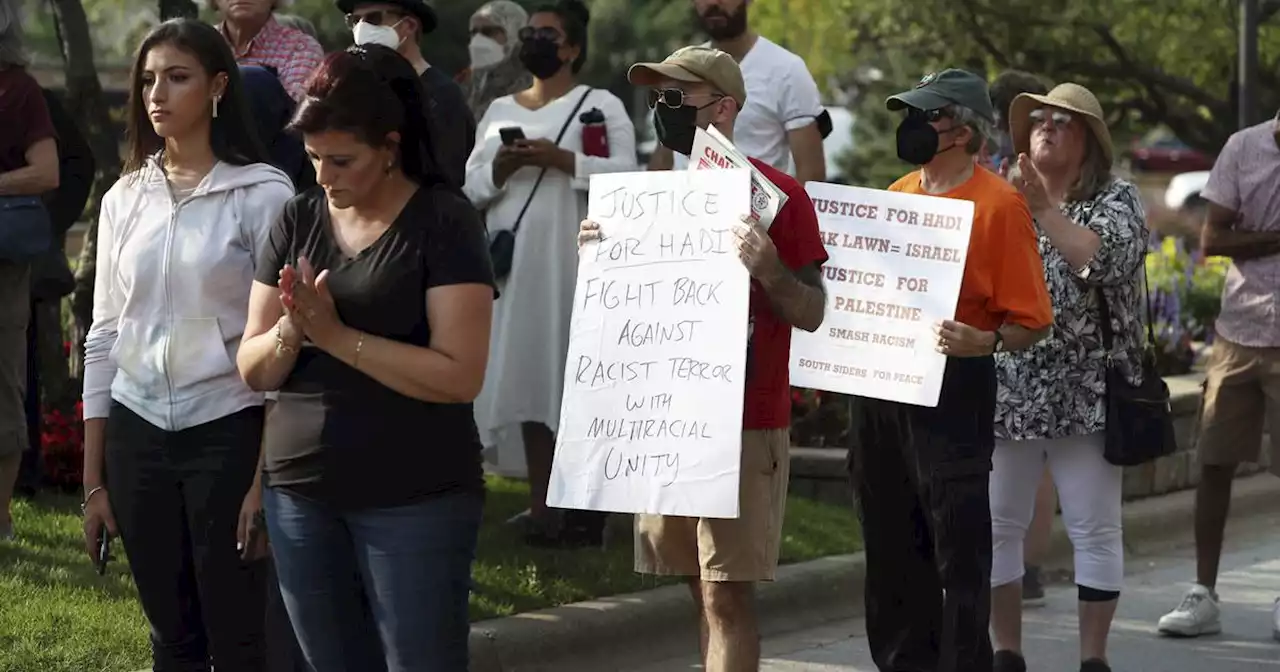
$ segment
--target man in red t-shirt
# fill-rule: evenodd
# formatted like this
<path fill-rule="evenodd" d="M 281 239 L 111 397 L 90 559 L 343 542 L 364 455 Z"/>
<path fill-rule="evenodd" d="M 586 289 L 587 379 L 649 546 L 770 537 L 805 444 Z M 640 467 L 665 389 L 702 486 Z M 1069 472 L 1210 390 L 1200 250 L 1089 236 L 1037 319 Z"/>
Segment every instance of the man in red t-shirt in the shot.
<path fill-rule="evenodd" d="M 753 598 L 754 582 L 773 580 L 777 564 L 789 472 L 789 352 L 792 327 L 815 332 L 824 318 L 825 295 L 819 271 L 827 258 L 812 203 L 801 185 L 793 178 L 753 158 L 751 163 L 789 197 L 767 231 L 757 224 L 744 223 L 736 233 L 740 257 L 751 274 L 750 321 L 740 477 L 740 513 L 738 519 L 704 519 L 669 516 L 641 515 L 636 517 L 636 572 L 689 577 L 693 597 L 700 610 L 704 664 L 712 672 L 757 669 L 759 657 L 759 638 Z M 652 88 L 649 98 L 660 143 L 685 156 L 691 152 L 696 129 L 713 125 L 731 140 L 735 118 L 747 99 L 740 66 L 728 53 L 705 47 L 684 47 L 660 63 L 638 63 L 628 70 L 631 83 Z M 598 226 L 590 220 L 582 223 L 580 242 L 598 238 Z"/>

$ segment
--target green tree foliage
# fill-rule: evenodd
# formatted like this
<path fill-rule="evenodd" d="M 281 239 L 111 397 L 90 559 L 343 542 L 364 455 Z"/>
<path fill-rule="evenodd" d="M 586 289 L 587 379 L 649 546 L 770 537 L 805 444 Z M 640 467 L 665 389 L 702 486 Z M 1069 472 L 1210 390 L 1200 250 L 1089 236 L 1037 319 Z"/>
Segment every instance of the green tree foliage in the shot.
<path fill-rule="evenodd" d="M 1013 67 L 1040 73 L 1055 81 L 1076 81 L 1097 93 L 1114 128 L 1121 133 L 1163 124 L 1188 143 L 1215 152 L 1236 127 L 1236 88 L 1238 3 L 1233 0 L 1114 0 L 1105 4 L 1083 0 L 915 0 L 907 4 L 895 0 L 863 0 L 849 17 L 855 40 L 854 61 L 874 54 L 893 54 L 924 64 L 953 65 L 991 73 Z M 1270 19 L 1280 12 L 1280 0 L 1261 0 L 1263 21 L 1259 38 L 1259 118 L 1280 106 L 1280 26 Z M 824 0 L 834 6 L 840 0 Z"/>
<path fill-rule="evenodd" d="M 750 23 L 756 31 L 802 57 L 820 88 L 828 92 L 849 76 L 854 59 L 854 33 L 848 29 L 848 21 L 843 19 L 857 13 L 864 0 L 754 0 L 750 6 Z"/>

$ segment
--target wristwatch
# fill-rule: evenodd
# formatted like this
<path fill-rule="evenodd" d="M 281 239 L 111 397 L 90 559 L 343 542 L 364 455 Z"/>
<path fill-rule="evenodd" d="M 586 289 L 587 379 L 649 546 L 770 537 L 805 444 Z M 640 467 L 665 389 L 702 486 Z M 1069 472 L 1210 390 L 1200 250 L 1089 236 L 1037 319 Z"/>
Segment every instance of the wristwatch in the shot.
<path fill-rule="evenodd" d="M 993 354 L 1005 351 L 1004 350 L 1004 345 L 1003 336 L 998 329 L 994 331 Z"/>

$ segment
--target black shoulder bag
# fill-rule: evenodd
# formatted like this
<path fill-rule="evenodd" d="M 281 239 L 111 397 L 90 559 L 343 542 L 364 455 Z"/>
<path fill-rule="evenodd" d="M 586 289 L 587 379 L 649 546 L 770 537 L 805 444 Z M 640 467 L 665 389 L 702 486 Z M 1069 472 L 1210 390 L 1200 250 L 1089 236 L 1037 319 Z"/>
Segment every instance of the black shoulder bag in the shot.
<path fill-rule="evenodd" d="M 508 276 L 512 269 L 515 245 L 515 237 L 522 221 L 547 171 L 545 166 L 539 173 L 533 187 L 522 208 L 512 229 L 508 230 L 500 230 L 490 234 L 489 245 L 495 279 L 502 280 Z M 582 95 L 573 109 L 566 119 L 556 139 L 556 146 L 560 144 L 567 130 L 592 89 L 588 88 Z"/>
<path fill-rule="evenodd" d="M 1154 320 L 1145 266 L 1143 259 L 1143 288 L 1147 315 L 1146 342 L 1141 350 L 1140 363 L 1142 383 L 1135 388 L 1112 359 L 1114 338 L 1108 302 L 1101 287 L 1094 288 L 1099 302 L 1102 340 L 1106 353 L 1106 407 L 1104 457 L 1109 463 L 1119 466 L 1136 466 L 1173 453 L 1177 450 L 1168 387 L 1156 370 L 1154 349 L 1156 345 L 1153 327 Z"/>

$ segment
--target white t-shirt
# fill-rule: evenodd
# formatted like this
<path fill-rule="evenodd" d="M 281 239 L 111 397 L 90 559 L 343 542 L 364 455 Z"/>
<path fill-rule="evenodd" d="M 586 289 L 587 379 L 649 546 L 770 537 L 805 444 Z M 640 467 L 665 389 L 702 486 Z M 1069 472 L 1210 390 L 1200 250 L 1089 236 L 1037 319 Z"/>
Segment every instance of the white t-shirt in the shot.
<path fill-rule="evenodd" d="M 814 123 L 823 110 L 818 89 L 802 58 L 760 35 L 740 64 L 747 91 L 747 101 L 737 118 L 734 129 L 734 144 L 746 155 L 761 160 L 786 173 L 795 175 L 787 133 Z M 687 156 L 675 155 L 674 169 L 687 169 Z M 713 46 L 708 42 L 702 46 Z"/>

